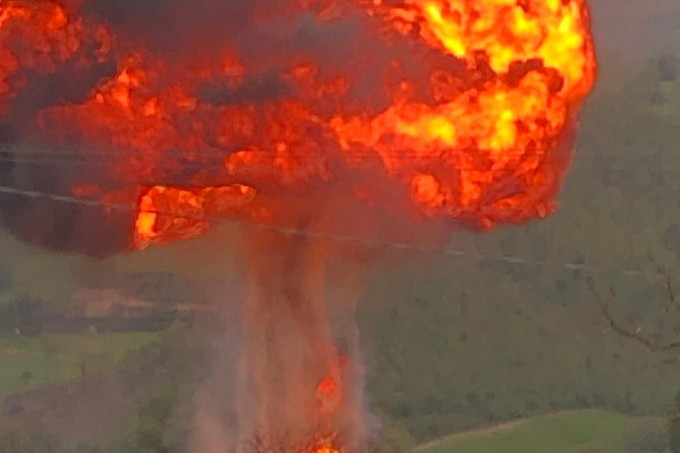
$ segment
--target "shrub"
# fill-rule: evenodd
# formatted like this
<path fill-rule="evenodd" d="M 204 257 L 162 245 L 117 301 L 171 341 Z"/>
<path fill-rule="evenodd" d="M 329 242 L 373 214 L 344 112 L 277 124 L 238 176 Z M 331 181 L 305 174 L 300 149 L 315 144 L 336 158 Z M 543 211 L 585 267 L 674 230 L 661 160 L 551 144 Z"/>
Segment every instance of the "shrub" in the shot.
<path fill-rule="evenodd" d="M 665 419 L 649 417 L 636 421 L 624 441 L 624 451 L 627 453 L 663 453 L 668 448 L 669 442 L 667 423 Z"/>

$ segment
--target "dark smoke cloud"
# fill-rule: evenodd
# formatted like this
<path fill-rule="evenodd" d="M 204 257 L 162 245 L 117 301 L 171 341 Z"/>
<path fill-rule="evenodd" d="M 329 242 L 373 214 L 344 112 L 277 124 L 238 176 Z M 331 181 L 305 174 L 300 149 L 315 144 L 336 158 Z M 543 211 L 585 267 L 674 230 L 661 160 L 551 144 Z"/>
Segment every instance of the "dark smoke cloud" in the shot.
<path fill-rule="evenodd" d="M 216 2 L 212 0 L 183 1 L 151 0 L 134 0 L 126 1 L 92 0 L 85 3 L 82 13 L 88 18 L 106 23 L 116 35 L 128 38 L 134 46 L 141 45 L 180 64 L 195 58 L 214 58 L 221 46 L 237 44 L 254 62 L 273 52 L 283 57 L 295 46 L 319 57 L 334 40 L 327 35 L 315 41 L 314 31 L 308 27 L 298 30 L 295 21 L 284 23 L 265 32 L 254 32 L 254 11 L 263 7 L 276 8 L 275 2 L 245 0 Z M 0 184 L 22 190 L 68 195 L 73 184 L 84 179 L 101 181 L 101 167 L 88 165 L 84 162 L 65 161 L 54 165 L 50 161 L 56 158 L 48 153 L 36 157 L 44 162 L 26 163 L 24 158 L 35 144 L 35 119 L 38 111 L 56 104 L 82 102 L 101 78 L 115 74 L 115 61 L 86 68 L 67 63 L 54 73 L 39 77 L 23 74 L 31 80 L 30 89 L 24 90 L 13 100 L 12 113 L 0 127 L 0 141 L 2 153 L 0 164 Z M 22 239 L 51 249 L 96 255 L 106 255 L 124 249 L 129 242 L 132 215 L 119 213 L 113 218 L 101 208 L 57 202 L 50 199 L 34 199 L 4 194 L 0 198 L 0 220 L 10 232 Z M 230 90 L 218 85 L 205 87 L 202 94 L 206 101 L 217 104 L 237 104 L 245 102 L 264 102 L 290 93 L 277 68 L 268 68 L 267 72 L 255 76 L 238 89 Z M 52 143 L 39 143 L 41 148 L 51 149 Z M 86 148 L 87 143 L 73 145 Z"/>
<path fill-rule="evenodd" d="M 0 193 L 0 222 L 11 234 L 24 241 L 58 252 L 72 252 L 97 257 L 102 257 L 125 250 L 130 241 L 130 227 L 133 221 L 132 211 L 107 211 L 101 207 L 57 201 L 53 199 L 39 198 L 29 198 L 24 195 Z M 0 186 L 9 187 L 27 192 L 36 192 L 59 195 L 71 195 L 68 184 L 78 180 L 78 173 L 98 174 L 99 170 L 82 165 L 65 165 L 63 169 L 54 164 L 47 165 L 23 161 L 21 156 L 26 154 L 27 148 L 20 148 L 14 151 L 0 151 Z"/>
<path fill-rule="evenodd" d="M 50 194 L 69 195 L 75 183 L 91 182 L 110 190 L 125 188 L 125 184 L 181 184 L 201 170 L 200 163 L 181 163 L 170 170 L 159 169 L 151 181 L 138 181 L 135 175 L 126 175 L 127 183 L 107 175 L 102 154 L 109 151 L 67 136 L 59 143 L 41 137 L 37 119 L 40 111 L 55 106 L 81 103 L 87 99 L 99 82 L 117 73 L 116 52 L 126 56 L 132 49 L 143 48 L 168 63 L 167 73 L 162 74 L 162 83 L 173 83 L 175 71 L 218 58 L 225 52 L 236 52 L 248 68 L 248 79 L 236 89 L 219 80 L 201 87 L 197 94 L 204 102 L 217 105 L 257 104 L 296 95 L 284 76 L 292 61 L 316 62 L 321 74 L 343 74 L 351 68 L 353 77 L 348 102 L 364 106 L 386 107 L 389 103 L 384 89 L 383 70 L 397 56 L 407 70 L 424 66 L 409 60 L 413 50 L 387 46 L 370 29 L 361 15 L 321 24 L 310 14 L 295 10 L 295 2 L 278 0 L 61 0 L 66 5 L 82 4 L 77 8 L 87 23 L 104 23 L 117 39 L 114 55 L 108 60 L 85 67 L 75 57 L 51 73 L 38 75 L 27 69 L 22 74 L 29 82 L 29 88 L 22 90 L 12 102 L 10 116 L 0 120 L 0 184 L 24 190 L 39 190 Z M 113 215 L 104 208 L 0 194 L 0 223 L 19 238 L 52 250 L 103 256 L 126 250 L 129 244 L 134 215 L 117 210 Z M 61 152 L 71 153 L 73 159 L 62 159 L 50 154 L 57 146 Z M 42 151 L 31 163 L 24 160 L 36 146 Z M 78 56 L 91 56 L 93 49 L 86 46 Z M 51 130 L 61 130 L 57 120 L 49 125 Z M 136 151 L 113 149 L 112 153 Z"/>
<path fill-rule="evenodd" d="M 290 46 L 291 41 L 267 33 L 258 38 L 253 34 L 255 10 L 275 9 L 277 2 L 242 0 L 215 1 L 211 0 L 85 0 L 81 12 L 87 21 L 105 23 L 116 36 L 123 36 L 121 52 L 129 51 L 123 46 L 142 47 L 180 66 L 196 59 L 212 59 L 228 46 L 240 45 L 248 53 L 247 45 L 259 38 L 268 41 L 252 46 L 258 49 L 253 58 L 262 58 L 259 53 L 273 50 L 283 53 L 282 47 Z M 36 191 L 59 195 L 70 195 L 72 185 L 80 181 L 93 181 L 113 189 L 116 181 L 107 181 L 100 161 L 102 156 L 87 157 L 88 153 L 97 154 L 106 150 L 93 150 L 85 143 L 64 144 L 59 151 L 73 154 L 73 159 L 61 159 L 53 143 L 42 141 L 36 131 L 36 117 L 40 110 L 56 105 L 83 102 L 101 79 L 116 74 L 116 61 L 112 60 L 87 67 L 77 64 L 74 58 L 48 75 L 38 75 L 27 69 L 20 74 L 29 80 L 29 88 L 22 90 L 12 102 L 10 116 L 0 121 L 0 185 L 26 191 Z M 108 212 L 103 208 L 14 195 L 0 194 L 0 223 L 19 238 L 52 250 L 103 256 L 125 250 L 130 242 L 133 218 L 132 212 Z M 202 94 L 206 101 L 217 104 L 237 104 L 245 102 L 261 102 L 286 96 L 290 92 L 275 67 L 258 74 L 236 90 L 227 90 L 222 86 L 206 86 Z M 168 175 L 168 181 L 182 180 L 181 175 Z M 38 154 L 32 154 L 36 147 L 40 149 Z M 69 7 L 76 2 L 64 2 Z"/>
<path fill-rule="evenodd" d="M 86 15 L 110 23 L 117 32 L 145 43 L 155 52 L 194 55 L 202 53 L 196 49 L 202 49 L 207 57 L 214 57 L 214 52 L 224 43 L 245 32 L 252 26 L 254 12 L 260 5 L 281 3 L 276 1 L 248 0 L 230 0 L 226 1 L 204 0 L 185 1 L 181 0 L 90 0 L 85 2 L 84 9 Z"/>

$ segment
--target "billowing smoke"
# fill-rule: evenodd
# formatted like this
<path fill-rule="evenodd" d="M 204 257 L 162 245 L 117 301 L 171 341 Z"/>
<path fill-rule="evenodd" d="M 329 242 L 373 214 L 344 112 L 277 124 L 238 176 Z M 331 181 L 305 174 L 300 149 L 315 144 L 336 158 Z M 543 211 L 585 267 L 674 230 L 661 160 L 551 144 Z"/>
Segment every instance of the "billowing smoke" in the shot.
<path fill-rule="evenodd" d="M 20 237 L 60 250 L 102 255 L 124 248 L 162 243 L 205 230 L 207 225 L 177 225 L 177 217 L 228 216 L 245 212 L 247 217 L 279 219 L 283 196 L 296 201 L 320 186 L 337 185 L 360 200 L 388 210 L 393 190 L 405 192 L 415 211 L 411 217 L 443 218 L 487 229 L 502 222 L 519 222 L 549 214 L 555 207 L 554 198 L 567 168 L 572 148 L 568 134 L 581 101 L 593 85 L 595 68 L 588 13 L 582 0 L 491 3 L 472 7 L 460 1 L 370 3 L 359 1 L 178 1 L 15 1 L 5 3 L 0 24 L 0 129 L 3 146 L 0 174 L 2 184 L 24 190 L 41 187 L 44 191 L 155 212 L 137 222 L 137 238 L 130 237 L 131 227 L 115 234 L 105 218 L 123 226 L 131 218 L 120 209 L 69 208 L 75 215 L 63 216 L 64 207 L 52 201 L 32 210 L 35 201 L 4 195 L 2 222 Z M 81 225 L 114 239 L 108 244 L 95 233 L 67 236 Z M 30 227 L 41 223 L 56 225 L 52 235 Z M 158 209 L 161 203 L 169 213 L 171 222 Z M 190 206 L 178 202 L 193 197 Z"/>
<path fill-rule="evenodd" d="M 25 195 L 1 193 L 0 220 L 10 232 L 22 239 L 54 250 L 104 256 L 129 250 L 140 187 L 161 184 L 192 185 L 219 184 L 225 180 L 222 168 L 223 158 L 249 143 L 243 140 L 216 144 L 207 132 L 199 145 L 202 155 L 190 155 L 178 135 L 189 132 L 185 123 L 193 121 L 215 122 L 203 112 L 193 112 L 199 117 L 176 121 L 171 132 L 156 127 L 147 134 L 157 134 L 147 144 L 115 135 L 142 135 L 147 124 L 134 131 L 133 116 L 109 120 L 127 124 L 105 124 L 109 118 L 99 118 L 98 124 L 85 125 L 87 100 L 124 70 L 126 59 L 142 54 L 163 64 L 155 70 L 152 91 L 159 92 L 187 78 L 186 68 L 217 68 L 221 72 L 208 78 L 185 81 L 198 101 L 215 109 L 236 106 L 258 108 L 290 98 L 296 92 L 286 75 L 292 60 L 313 61 L 336 69 L 357 59 L 351 56 L 358 43 L 367 44 L 377 52 L 385 47 L 354 20 L 323 26 L 293 5 L 270 0 L 182 2 L 169 0 L 112 2 L 95 0 L 83 2 L 62 1 L 12 2 L 2 13 L 0 72 L 0 185 L 21 190 L 68 196 L 85 194 L 107 203 L 129 204 L 130 210 L 30 198 Z M 367 70 L 355 87 L 355 96 L 371 103 L 378 102 L 376 75 Z M 252 68 L 248 73 L 223 71 L 224 60 L 239 56 L 238 66 Z M 165 152 L 165 159 L 150 158 L 146 151 Z M 66 14 L 56 29 L 49 26 Z M 384 61 L 390 53 L 385 51 L 380 58 Z"/>
<path fill-rule="evenodd" d="M 372 427 L 362 392 L 363 371 L 354 313 L 362 272 L 356 244 L 391 241 L 442 244 L 448 225 L 463 225 L 485 230 L 502 223 L 517 223 L 547 216 L 556 209 L 555 197 L 569 167 L 576 114 L 594 84 L 596 67 L 585 0 L 398 0 L 389 2 L 356 0 L 122 0 L 9 0 L 0 8 L 0 221 L 17 236 L 47 248 L 99 256 L 149 247 L 199 235 L 221 220 L 251 224 L 243 235 L 244 291 L 237 336 L 222 339 L 224 357 L 196 403 L 197 413 L 192 448 L 196 452 L 246 451 L 273 442 L 282 451 L 331 453 L 338 450 L 358 450 L 366 445 Z M 346 292 L 327 290 L 329 268 L 344 267 Z"/>

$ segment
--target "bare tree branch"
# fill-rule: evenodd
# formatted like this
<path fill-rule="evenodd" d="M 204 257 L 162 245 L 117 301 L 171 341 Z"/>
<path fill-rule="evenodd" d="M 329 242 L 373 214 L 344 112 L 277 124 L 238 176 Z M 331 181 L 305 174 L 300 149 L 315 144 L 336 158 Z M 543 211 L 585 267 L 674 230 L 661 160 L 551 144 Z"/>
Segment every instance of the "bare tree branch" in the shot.
<path fill-rule="evenodd" d="M 667 294 L 668 300 L 664 311 L 667 313 L 672 309 L 678 309 L 676 302 L 675 294 L 673 286 L 669 275 L 667 275 L 665 283 Z"/>
<path fill-rule="evenodd" d="M 642 335 L 639 327 L 634 330 L 624 326 L 617 320 L 613 316 L 611 310 L 611 303 L 617 297 L 614 289 L 610 287 L 609 296 L 608 298 L 603 297 L 596 287 L 593 280 L 590 278 L 586 280 L 591 292 L 599 304 L 603 315 L 612 329 L 618 334 L 626 338 L 632 339 L 641 344 L 651 351 L 657 353 L 662 353 L 671 352 L 680 349 L 680 338 L 666 343 L 660 343 L 652 340 Z M 667 288 L 668 294 L 671 304 L 675 305 L 675 298 L 672 286 L 670 282 L 670 277 L 667 276 Z"/>

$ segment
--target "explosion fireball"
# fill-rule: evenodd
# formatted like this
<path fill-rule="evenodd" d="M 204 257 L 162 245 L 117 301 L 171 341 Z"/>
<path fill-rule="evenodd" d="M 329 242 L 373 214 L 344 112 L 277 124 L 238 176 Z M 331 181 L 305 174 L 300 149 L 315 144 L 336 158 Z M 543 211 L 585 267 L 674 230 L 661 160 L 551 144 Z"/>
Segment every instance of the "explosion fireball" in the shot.
<path fill-rule="evenodd" d="M 129 245 L 139 248 L 199 234 L 210 228 L 211 219 L 238 214 L 262 220 L 275 217 L 280 193 L 338 183 L 365 198 L 381 201 L 370 179 L 385 176 L 409 192 L 414 206 L 426 217 L 444 218 L 488 228 L 500 222 L 518 222 L 547 215 L 555 209 L 554 198 L 569 163 L 568 133 L 581 102 L 593 86 L 596 69 L 587 8 L 583 0 L 512 0 L 292 1 L 280 12 L 267 7 L 270 2 L 258 1 L 241 13 L 262 35 L 250 36 L 243 29 L 226 34 L 206 53 L 168 52 L 141 32 L 132 36 L 126 21 L 109 18 L 101 2 L 4 0 L 0 12 L 0 114 L 6 137 L 41 143 L 59 143 L 80 149 L 84 160 L 109 159 L 105 169 L 77 176 L 68 189 L 77 196 L 138 204 L 138 216 Z M 277 36 L 292 27 L 310 34 L 327 26 L 332 33 L 343 34 L 347 23 L 355 24 L 349 40 L 355 54 L 342 61 L 330 61 L 311 45 L 289 44 L 300 37 Z M 279 39 L 268 56 L 243 44 L 248 38 L 256 42 Z M 348 49 L 331 49 L 344 57 Z"/>
<path fill-rule="evenodd" d="M 595 82 L 596 64 L 586 0 L 237 0 L 110 2 L 102 0 L 0 0 L 0 185 L 49 192 L 101 203 L 99 207 L 53 207 L 53 203 L 5 197 L 0 207 L 0 220 L 17 236 L 50 248 L 99 255 L 144 248 L 200 235 L 224 219 L 242 219 L 261 224 L 335 227 L 337 223 L 357 223 L 356 205 L 373 217 L 394 215 L 403 226 L 445 221 L 482 229 L 544 217 L 556 209 L 555 197 L 570 163 L 576 115 Z M 326 312 L 324 283 L 329 248 L 261 231 L 244 239 L 248 268 L 243 334 L 232 422 L 226 440 L 215 441 L 214 434 L 197 434 L 196 451 L 243 450 L 253 434 L 279 432 L 322 439 L 311 449 L 323 453 L 360 446 L 366 439 L 358 337 L 353 333 L 345 351 L 339 351 L 333 326 Z M 106 207 L 113 204 L 129 204 L 131 215 Z M 274 249 L 286 258 L 270 258 Z M 327 440 L 343 437 L 341 446 Z M 327 197 L 343 200 L 326 204 Z M 198 416 L 199 425 L 211 424 Z M 353 301 L 344 310 L 353 313 Z"/>

